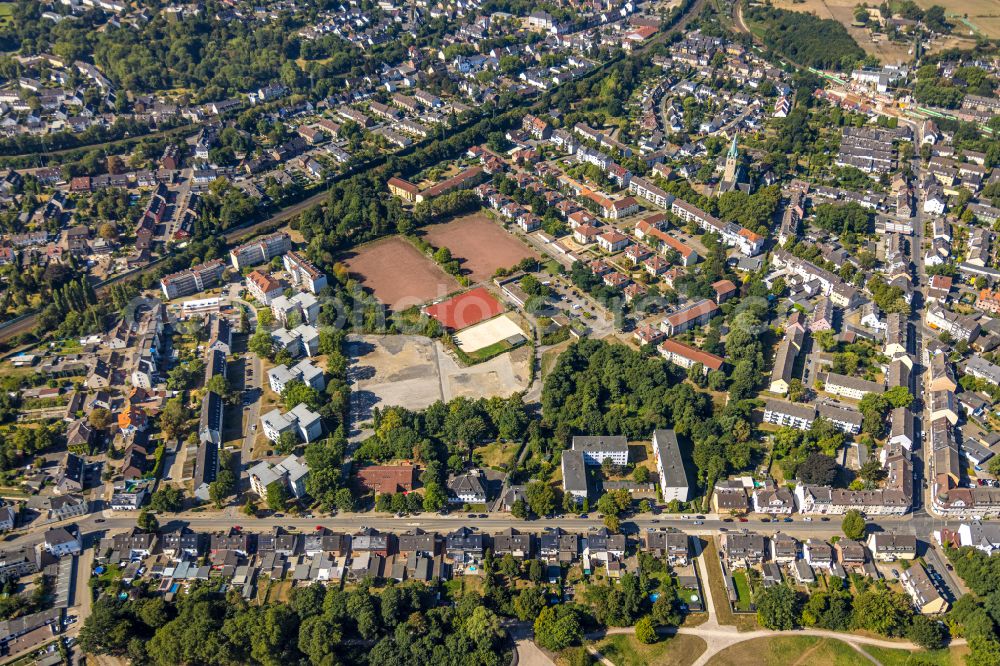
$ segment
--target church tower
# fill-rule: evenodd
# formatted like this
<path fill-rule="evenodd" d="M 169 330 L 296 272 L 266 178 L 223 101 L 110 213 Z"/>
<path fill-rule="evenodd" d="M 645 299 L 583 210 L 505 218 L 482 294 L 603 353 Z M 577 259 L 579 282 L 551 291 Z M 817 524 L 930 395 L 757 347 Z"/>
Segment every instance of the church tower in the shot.
<path fill-rule="evenodd" d="M 737 183 L 739 166 L 739 153 L 737 145 L 737 138 L 734 133 L 729 151 L 726 158 L 724 175 L 723 180 L 724 183 Z"/>

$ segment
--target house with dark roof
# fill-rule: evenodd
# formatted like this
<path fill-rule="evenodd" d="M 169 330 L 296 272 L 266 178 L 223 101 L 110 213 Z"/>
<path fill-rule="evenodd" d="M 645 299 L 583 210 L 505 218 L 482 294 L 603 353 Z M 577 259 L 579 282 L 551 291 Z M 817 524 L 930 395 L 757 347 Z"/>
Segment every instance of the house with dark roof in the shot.
<path fill-rule="evenodd" d="M 898 559 L 905 560 L 914 560 L 917 555 L 917 540 L 915 535 L 886 532 L 880 532 L 870 534 L 867 543 L 875 560 L 886 562 L 894 561 Z"/>
<path fill-rule="evenodd" d="M 501 557 L 506 554 L 511 554 L 515 559 L 522 560 L 530 558 L 533 553 L 534 535 L 527 533 L 523 533 L 513 528 L 509 528 L 502 532 L 493 536 L 493 552 L 495 556 Z"/>
<path fill-rule="evenodd" d="M 677 529 L 657 529 L 649 528 L 646 533 L 643 543 L 645 551 L 652 553 L 656 557 L 661 558 L 665 557 L 671 566 L 687 566 L 689 559 L 689 544 L 687 534 Z"/>
<path fill-rule="evenodd" d="M 579 554 L 579 535 L 575 533 L 569 533 L 557 527 L 544 532 L 539 539 L 539 557 L 550 563 L 570 563 L 576 560 Z"/>
<path fill-rule="evenodd" d="M 411 530 L 399 535 L 397 541 L 397 549 L 400 555 L 408 556 L 413 553 L 428 555 L 433 557 L 438 553 L 439 547 L 439 538 L 436 532 L 427 532 L 418 528 Z"/>
<path fill-rule="evenodd" d="M 762 563 L 767 555 L 766 540 L 762 535 L 744 530 L 739 532 L 732 532 L 722 533 L 720 541 L 721 549 L 730 567 L 747 568 L 752 565 Z"/>
<path fill-rule="evenodd" d="M 462 474 L 450 476 L 447 485 L 449 495 L 448 501 L 452 503 L 475 504 L 485 503 L 487 499 L 486 488 L 482 471 L 478 469 L 472 469 Z"/>
<path fill-rule="evenodd" d="M 446 536 L 446 554 L 454 563 L 464 565 L 475 564 L 481 561 L 487 545 L 487 536 L 463 526 Z"/>

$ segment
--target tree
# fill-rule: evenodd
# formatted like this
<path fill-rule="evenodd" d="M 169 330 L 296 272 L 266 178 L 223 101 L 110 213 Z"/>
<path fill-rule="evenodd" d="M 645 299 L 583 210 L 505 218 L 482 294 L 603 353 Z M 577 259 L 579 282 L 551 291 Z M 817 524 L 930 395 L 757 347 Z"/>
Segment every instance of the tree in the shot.
<path fill-rule="evenodd" d="M 908 388 L 901 386 L 897 386 L 884 391 L 883 395 L 890 408 L 899 408 L 903 407 L 908 408 L 912 405 L 914 398 Z"/>
<path fill-rule="evenodd" d="M 831 485 L 836 478 L 838 471 L 838 466 L 835 460 L 831 457 L 817 452 L 813 452 L 799 465 L 795 471 L 798 479 L 804 483 L 808 484 L 823 485 Z"/>
<path fill-rule="evenodd" d="M 283 509 L 288 501 L 289 497 L 285 484 L 281 480 L 271 482 L 266 488 L 266 502 L 268 507 L 273 511 L 278 511 Z"/>
<path fill-rule="evenodd" d="M 511 514 L 518 519 L 524 520 L 528 518 L 528 506 L 524 499 L 518 498 L 511 507 Z"/>
<path fill-rule="evenodd" d="M 652 623 L 651 617 L 647 615 L 639 620 L 635 626 L 635 633 L 636 639 L 645 644 L 652 644 L 658 641 L 659 637 Z"/>
<path fill-rule="evenodd" d="M 137 527 L 148 532 L 154 532 L 158 530 L 159 524 L 156 517 L 146 509 L 142 509 L 137 518 Z"/>
<path fill-rule="evenodd" d="M 483 606 L 477 606 L 464 622 L 465 634 L 482 649 L 491 649 L 500 639 L 504 633 L 500 618 L 492 611 Z"/>
<path fill-rule="evenodd" d="M 793 378 L 789 381 L 788 396 L 789 400 L 793 402 L 800 402 L 804 400 L 806 396 L 806 389 L 801 380 L 797 378 Z"/>
<path fill-rule="evenodd" d="M 757 608 L 757 620 L 763 627 L 774 630 L 791 630 L 799 623 L 798 599 L 795 591 L 786 585 L 775 585 L 765 588 L 754 597 Z"/>
<path fill-rule="evenodd" d="M 161 429 L 166 437 L 170 439 L 176 438 L 181 432 L 188 419 L 188 411 L 180 397 L 175 397 L 168 400 L 162 411 L 160 412 L 159 421 Z"/>
<path fill-rule="evenodd" d="M 350 488 L 341 488 L 336 491 L 335 500 L 337 509 L 344 512 L 353 512 L 355 509 L 355 500 Z"/>
<path fill-rule="evenodd" d="M 98 229 L 98 235 L 103 239 L 107 241 L 115 241 L 118 236 L 118 231 L 116 226 L 113 222 L 108 222 L 102 223 Z"/>
<path fill-rule="evenodd" d="M 633 472 L 633 480 L 637 483 L 648 483 L 650 475 L 648 467 L 642 466 L 637 466 Z"/>
<path fill-rule="evenodd" d="M 838 348 L 839 342 L 835 333 L 835 332 L 829 329 L 825 329 L 817 332 L 813 335 L 815 341 L 819 344 L 822 350 L 826 352 L 831 352 Z"/>
<path fill-rule="evenodd" d="M 173 486 L 164 484 L 152 495 L 150 503 L 151 508 L 161 513 L 169 512 L 173 513 L 178 512 L 183 508 L 183 494 L 182 490 Z"/>
<path fill-rule="evenodd" d="M 216 393 L 225 399 L 230 395 L 232 389 L 228 380 L 224 374 L 217 374 L 212 376 L 209 380 L 205 382 L 205 387 L 207 391 Z"/>
<path fill-rule="evenodd" d="M 847 538 L 857 540 L 861 540 L 864 538 L 866 525 L 863 517 L 859 511 L 855 509 L 851 509 L 844 514 L 842 521 L 842 531 Z"/>
<path fill-rule="evenodd" d="M 295 450 L 299 442 L 298 435 L 293 430 L 289 430 L 281 433 L 279 436 L 278 442 L 275 443 L 275 451 L 281 454 L 288 454 Z"/>
<path fill-rule="evenodd" d="M 133 616 L 125 602 L 114 595 L 101 595 L 93 604 L 91 613 L 86 620 L 79 634 L 79 643 L 82 649 L 91 654 L 123 655 L 130 640 L 136 634 L 136 624 Z"/>
<path fill-rule="evenodd" d="M 282 402 L 286 409 L 291 409 L 298 405 L 303 403 L 310 409 L 315 410 L 321 407 L 322 401 L 318 391 L 312 387 L 299 380 L 292 380 L 286 384 L 281 393 Z"/>
<path fill-rule="evenodd" d="M 429 512 L 438 511 L 447 505 L 447 497 L 439 482 L 435 481 L 425 485 L 424 499 L 423 504 L 424 510 Z"/>
<path fill-rule="evenodd" d="M 513 603 L 516 616 L 522 621 L 527 621 L 538 617 L 540 613 L 547 605 L 543 589 L 539 587 L 528 587 L 522 589 L 514 599 Z M 539 560 L 533 558 L 532 563 L 537 562 L 541 564 Z"/>
<path fill-rule="evenodd" d="M 88 420 L 91 426 L 98 430 L 102 430 L 107 427 L 111 420 L 111 414 L 108 409 L 101 407 L 97 407 L 91 411 L 88 417 Z"/>
<path fill-rule="evenodd" d="M 875 458 L 871 458 L 861 467 L 858 474 L 860 479 L 864 481 L 867 486 L 873 487 L 887 476 L 887 473 L 883 467 L 879 459 Z"/>
<path fill-rule="evenodd" d="M 559 651 L 576 644 L 579 644 L 583 637 L 583 630 L 579 612 L 573 604 L 564 604 L 552 607 L 544 608 L 538 615 L 534 623 L 535 640 L 540 646 L 553 651 Z"/>
<path fill-rule="evenodd" d="M 854 600 L 854 609 L 853 624 L 855 628 L 863 629 L 888 636 L 901 636 L 909 626 L 910 618 L 914 614 L 908 597 L 899 593 L 894 592 L 882 585 L 876 585 L 857 595 Z"/>
<path fill-rule="evenodd" d="M 940 649 L 944 645 L 945 633 L 941 625 L 937 622 L 923 615 L 914 615 L 906 635 L 909 640 L 925 649 L 932 650 Z"/>
<path fill-rule="evenodd" d="M 217 508 L 221 508 L 226 498 L 233 494 L 235 490 L 236 484 L 235 476 L 229 466 L 228 461 L 223 465 L 220 460 L 220 468 L 215 480 L 209 486 L 209 492 L 210 498 L 215 504 Z"/>
<path fill-rule="evenodd" d="M 527 503 L 533 513 L 537 516 L 546 516 L 550 514 L 554 511 L 556 504 L 554 489 L 549 485 L 545 483 L 537 481 L 533 481 L 527 485 L 525 492 Z"/>
<path fill-rule="evenodd" d="M 624 489 L 609 490 L 598 500 L 597 507 L 598 511 L 608 516 L 618 517 L 628 509 L 630 508 L 632 500 L 630 493 Z"/>

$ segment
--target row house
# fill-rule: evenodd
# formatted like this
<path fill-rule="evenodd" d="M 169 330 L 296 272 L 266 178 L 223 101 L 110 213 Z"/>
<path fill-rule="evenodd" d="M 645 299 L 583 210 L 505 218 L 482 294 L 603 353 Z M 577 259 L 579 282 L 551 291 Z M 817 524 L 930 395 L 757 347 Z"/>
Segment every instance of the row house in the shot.
<path fill-rule="evenodd" d="M 926 322 L 930 327 L 947 332 L 957 341 L 961 340 L 972 342 L 980 332 L 980 325 L 975 319 L 945 309 L 938 304 L 927 309 Z"/>

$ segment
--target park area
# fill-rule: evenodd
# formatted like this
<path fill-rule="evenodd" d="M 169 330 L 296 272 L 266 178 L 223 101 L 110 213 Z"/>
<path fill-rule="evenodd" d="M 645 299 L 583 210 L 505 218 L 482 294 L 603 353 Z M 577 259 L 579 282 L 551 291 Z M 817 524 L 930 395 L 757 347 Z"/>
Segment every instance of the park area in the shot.
<path fill-rule="evenodd" d="M 706 642 L 698 636 L 679 634 L 650 645 L 642 644 L 633 635 L 619 634 L 605 638 L 593 645 L 603 656 L 617 666 L 691 666 L 707 648 Z"/>
<path fill-rule="evenodd" d="M 401 237 L 390 237 L 361 246 L 350 252 L 341 260 L 351 275 L 380 301 L 392 310 L 396 312 L 440 298 L 458 290 L 460 286 L 454 278 L 447 274 L 430 259 L 422 254 L 410 243 Z"/>
<path fill-rule="evenodd" d="M 833 666 L 870 666 L 873 662 L 845 643 L 834 639 L 809 636 L 780 636 L 754 639 L 736 644 L 723 650 L 709 660 L 709 666 L 800 666 L 806 664 L 821 664 Z"/>
<path fill-rule="evenodd" d="M 525 258 L 538 258 L 537 254 L 515 237 L 493 221 L 483 211 L 457 218 L 449 222 L 426 227 L 422 232 L 423 238 L 436 248 L 447 247 L 454 258 L 458 260 L 463 274 L 476 283 L 491 278 L 497 269 L 513 267 Z"/>

